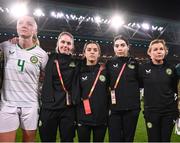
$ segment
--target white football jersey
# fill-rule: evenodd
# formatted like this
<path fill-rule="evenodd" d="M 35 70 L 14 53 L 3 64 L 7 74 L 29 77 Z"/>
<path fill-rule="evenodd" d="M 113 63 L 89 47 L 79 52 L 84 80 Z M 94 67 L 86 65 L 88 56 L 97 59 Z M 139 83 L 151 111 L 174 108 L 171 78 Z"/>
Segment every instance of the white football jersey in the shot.
<path fill-rule="evenodd" d="M 38 46 L 35 46 L 31 48 L 27 49 L 23 49 L 17 44 L 13 44 L 8 41 L 7 41 L 0 44 L 0 49 L 3 51 L 4 55 L 4 79 L 3 86 L 1 92 L 1 100 L 2 104 L 5 104 L 9 106 L 26 107 L 31 107 L 35 105 L 38 105 L 38 87 L 40 72 L 40 70 L 44 70 L 45 67 L 48 59 L 48 56 L 44 50 Z"/>

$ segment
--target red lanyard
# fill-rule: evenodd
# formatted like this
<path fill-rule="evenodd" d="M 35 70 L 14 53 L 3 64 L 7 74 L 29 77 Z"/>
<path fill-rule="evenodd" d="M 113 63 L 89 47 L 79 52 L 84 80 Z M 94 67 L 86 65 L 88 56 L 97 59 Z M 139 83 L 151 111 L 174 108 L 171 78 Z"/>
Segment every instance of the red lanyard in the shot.
<path fill-rule="evenodd" d="M 105 66 L 101 65 L 97 74 L 96 78 L 90 91 L 88 95 L 88 99 L 83 100 L 83 103 L 86 116 L 87 114 L 91 114 L 92 113 L 89 99 L 91 96 L 96 85 L 101 72 L 104 68 L 104 67 Z"/>
<path fill-rule="evenodd" d="M 124 63 L 120 71 L 117 79 L 114 86 L 114 88 L 115 90 L 119 82 L 121 77 L 126 65 L 126 63 Z"/>
<path fill-rule="evenodd" d="M 97 74 L 96 78 L 90 91 L 88 95 L 89 99 L 90 98 L 93 92 L 96 85 L 101 72 L 104 68 L 103 65 L 101 65 Z"/>
<path fill-rule="evenodd" d="M 60 69 L 58 60 L 53 61 L 56 63 L 56 66 L 59 77 L 63 90 L 67 93 L 68 93 L 68 92 L 65 86 L 63 81 L 62 76 Z"/>

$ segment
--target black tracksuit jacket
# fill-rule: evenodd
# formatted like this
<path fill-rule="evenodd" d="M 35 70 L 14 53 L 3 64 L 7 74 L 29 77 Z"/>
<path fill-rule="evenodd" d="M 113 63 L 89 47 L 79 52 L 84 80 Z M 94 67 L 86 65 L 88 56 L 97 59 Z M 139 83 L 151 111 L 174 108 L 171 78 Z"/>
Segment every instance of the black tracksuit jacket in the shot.
<path fill-rule="evenodd" d="M 175 67 L 170 64 L 166 61 L 161 65 L 156 65 L 151 62 L 153 61 L 149 61 L 146 63 L 141 65 L 140 67 L 140 71 L 139 73 L 142 84 L 144 88 L 144 108 L 145 112 L 148 111 L 155 112 L 159 113 L 163 115 L 172 114 L 176 115 L 178 113 L 177 106 L 177 91 L 178 77 L 176 73 Z"/>
<path fill-rule="evenodd" d="M 85 63 L 82 63 L 80 67 L 77 70 L 73 84 L 73 91 L 74 103 L 76 103 L 77 107 L 76 106 L 77 118 L 77 123 L 94 126 L 103 125 L 107 124 L 108 110 L 109 91 L 108 88 L 108 82 L 106 69 L 103 70 L 100 75 L 98 79 L 97 83 L 93 92 L 90 98 L 89 98 L 91 110 L 93 112 L 89 115 L 86 115 L 85 112 L 82 100 L 88 98 L 88 95 L 91 89 L 96 77 L 99 70 L 100 65 L 99 64 L 91 66 L 86 66 Z"/>
<path fill-rule="evenodd" d="M 111 109 L 112 111 L 131 110 L 136 109 L 140 109 L 140 97 L 138 77 L 138 64 L 136 60 L 131 57 L 115 57 L 108 61 L 106 66 L 110 80 L 110 85 L 111 89 L 113 89 L 118 76 L 121 69 L 124 63 L 126 63 L 127 64 L 123 72 L 119 82 L 115 91 L 116 97 L 116 104 L 111 104 L 110 110 Z"/>
<path fill-rule="evenodd" d="M 77 60 L 76 62 L 70 55 L 60 54 L 58 54 L 54 53 L 49 56 L 49 58 L 48 62 L 46 66 L 45 74 L 45 78 L 43 83 L 42 92 L 41 99 L 42 97 L 42 108 L 44 109 L 55 110 L 62 109 L 67 107 L 66 102 L 66 96 L 65 92 L 62 87 L 57 70 L 56 65 L 54 62 L 54 61 L 56 58 L 59 62 L 61 72 L 64 83 L 66 88 L 70 95 L 71 95 L 72 81 L 74 74 L 75 68 L 77 64 Z"/>

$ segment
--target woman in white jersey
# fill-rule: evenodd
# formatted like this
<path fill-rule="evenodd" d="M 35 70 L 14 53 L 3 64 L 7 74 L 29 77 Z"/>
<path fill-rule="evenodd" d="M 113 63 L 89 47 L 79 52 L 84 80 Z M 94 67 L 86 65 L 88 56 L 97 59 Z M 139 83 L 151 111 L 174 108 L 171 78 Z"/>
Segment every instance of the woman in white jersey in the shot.
<path fill-rule="evenodd" d="M 8 41 L 4 42 L 0 44 L 0 48 L 3 52 L 4 56 L 4 76 L 2 88 L 1 92 L 0 115 L 0 142 L 15 142 L 16 136 L 16 131 L 19 126 L 22 130 L 23 136 L 23 142 L 35 142 L 35 135 L 37 126 L 38 116 L 38 84 L 39 80 L 40 72 L 44 69 L 48 59 L 46 52 L 37 45 L 34 41 L 33 36 L 37 34 L 37 25 L 33 17 L 29 16 L 24 16 L 19 18 L 17 22 L 17 31 L 19 38 L 18 44 L 13 44 Z"/>

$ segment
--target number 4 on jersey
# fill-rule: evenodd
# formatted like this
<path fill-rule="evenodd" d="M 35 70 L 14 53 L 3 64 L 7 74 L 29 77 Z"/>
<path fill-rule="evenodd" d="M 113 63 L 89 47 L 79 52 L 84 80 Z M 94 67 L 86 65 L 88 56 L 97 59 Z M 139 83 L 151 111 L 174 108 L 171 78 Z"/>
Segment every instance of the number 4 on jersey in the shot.
<path fill-rule="evenodd" d="M 25 60 L 18 59 L 18 63 L 17 63 L 19 71 L 23 72 L 24 70 L 24 68 Z"/>

